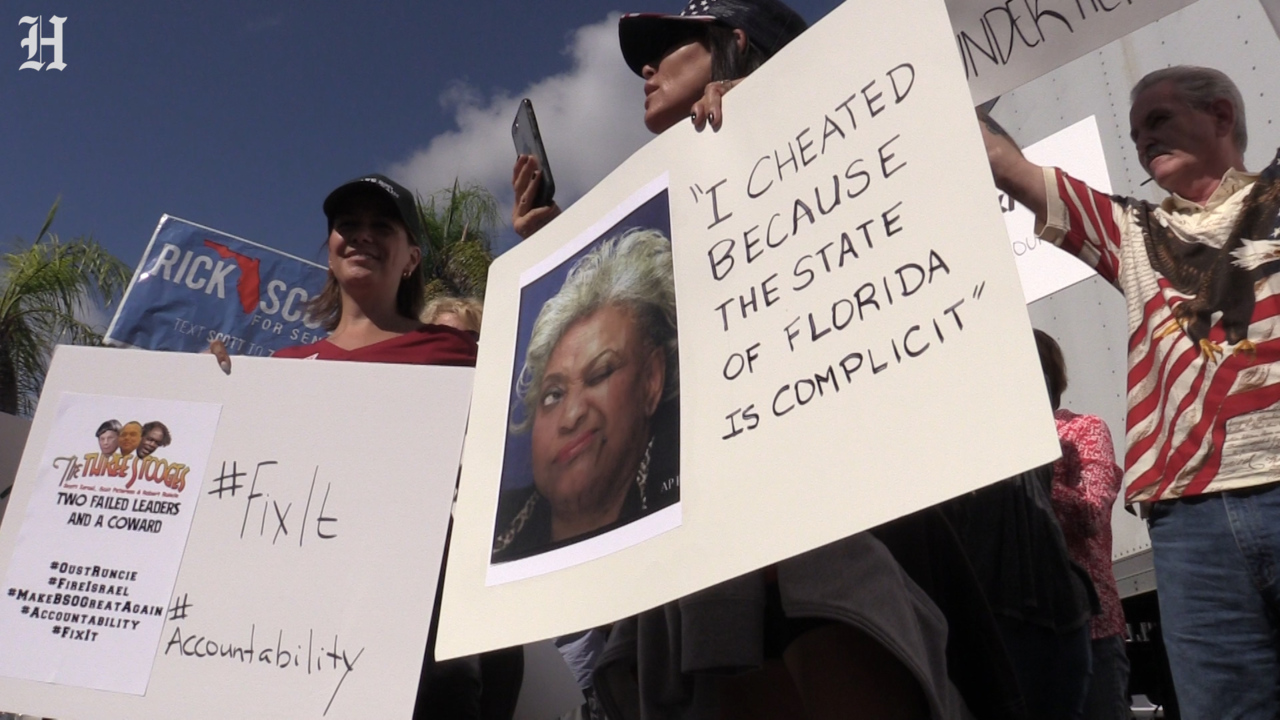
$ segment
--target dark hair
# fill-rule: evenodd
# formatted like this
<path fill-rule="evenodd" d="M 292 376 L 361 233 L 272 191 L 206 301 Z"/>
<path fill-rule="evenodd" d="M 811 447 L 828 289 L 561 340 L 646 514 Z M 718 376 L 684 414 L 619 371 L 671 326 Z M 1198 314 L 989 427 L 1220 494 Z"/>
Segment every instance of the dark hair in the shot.
<path fill-rule="evenodd" d="M 744 78 L 763 65 L 768 58 L 749 38 L 745 50 L 739 48 L 734 29 L 723 25 L 713 24 L 708 26 L 702 40 L 703 45 L 712 53 L 712 81 L 733 80 Z"/>
<path fill-rule="evenodd" d="M 159 443 L 160 447 L 168 446 L 171 442 L 172 438 L 168 429 L 161 421 L 151 421 L 142 426 L 142 434 L 144 437 L 153 430 L 159 428 L 162 432 L 162 437 Z"/>
<path fill-rule="evenodd" d="M 328 274 L 325 286 L 321 293 L 307 303 L 306 315 L 315 322 L 319 322 L 324 329 L 330 332 L 336 330 L 341 319 L 341 290 L 331 269 Z M 418 319 L 425 304 L 425 284 L 419 264 L 407 278 L 402 279 L 396 293 L 396 313 L 407 318 Z"/>
<path fill-rule="evenodd" d="M 1057 410 L 1060 406 L 1061 397 L 1068 385 L 1064 359 L 1059 345 L 1052 337 L 1043 331 L 1035 328 L 1034 335 L 1041 364 L 1050 397 L 1052 409 Z"/>
<path fill-rule="evenodd" d="M 331 268 L 327 276 L 326 283 L 321 293 L 309 300 L 306 306 L 306 314 L 312 321 L 317 322 L 327 331 L 332 332 L 338 327 L 342 311 L 341 290 Z M 397 314 L 410 319 L 419 319 L 425 304 L 425 284 L 421 260 L 406 278 L 402 278 L 397 289 L 395 303 Z M 380 211 L 404 230 L 411 248 L 417 246 L 414 235 L 401 219 L 398 210 L 391 212 L 380 206 Z M 328 231 L 332 234 L 333 224 L 331 219 L 328 224 Z M 394 208 L 387 200 L 387 207 Z"/>

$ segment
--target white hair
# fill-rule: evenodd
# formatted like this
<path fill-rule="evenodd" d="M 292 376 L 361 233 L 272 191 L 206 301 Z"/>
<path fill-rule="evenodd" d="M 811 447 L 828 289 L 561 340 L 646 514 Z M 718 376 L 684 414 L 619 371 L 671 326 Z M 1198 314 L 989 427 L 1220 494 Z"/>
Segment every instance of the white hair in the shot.
<path fill-rule="evenodd" d="M 670 240 L 659 230 L 634 228 L 605 241 L 574 264 L 559 292 L 544 304 L 534 323 L 524 364 L 517 383 L 516 393 L 524 408 L 524 418 L 511 424 L 512 431 L 523 432 L 530 428 L 547 363 L 557 344 L 570 327 L 580 320 L 605 307 L 618 306 L 628 309 L 637 324 L 641 336 L 650 346 L 663 349 L 666 357 L 666 368 L 662 402 L 674 399 L 679 391 L 677 329 L 674 278 Z"/>
<path fill-rule="evenodd" d="M 1195 66 L 1177 65 L 1154 71 L 1143 77 L 1132 89 L 1130 97 L 1131 106 L 1143 92 L 1165 81 L 1172 82 L 1185 102 L 1192 107 L 1202 111 L 1208 111 L 1215 100 L 1224 99 L 1231 103 L 1235 111 L 1235 124 L 1233 130 L 1233 139 L 1238 150 L 1242 153 L 1247 149 L 1248 139 L 1243 98 L 1237 86 L 1227 75 L 1215 69 Z"/>

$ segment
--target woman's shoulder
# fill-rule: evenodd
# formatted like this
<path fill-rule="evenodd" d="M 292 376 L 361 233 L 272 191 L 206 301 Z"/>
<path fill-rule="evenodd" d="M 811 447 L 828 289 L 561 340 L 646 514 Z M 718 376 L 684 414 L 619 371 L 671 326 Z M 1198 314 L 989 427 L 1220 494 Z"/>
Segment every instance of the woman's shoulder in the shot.
<path fill-rule="evenodd" d="M 1105 420 L 1095 415 L 1075 413 L 1064 408 L 1054 411 L 1055 421 L 1060 435 L 1065 436 L 1095 435 L 1105 433 L 1109 438 L 1110 432 Z"/>
<path fill-rule="evenodd" d="M 418 328 L 394 339 L 400 341 L 391 343 L 390 347 L 416 358 L 418 364 L 462 366 L 474 367 L 478 351 L 476 334 L 443 325 L 425 324 Z"/>
<path fill-rule="evenodd" d="M 503 522 L 509 523 L 537 492 L 532 484 L 500 491 L 497 512 L 498 525 L 502 526 Z"/>
<path fill-rule="evenodd" d="M 670 402 L 661 404 L 654 420 L 650 465 L 648 475 L 646 493 L 648 497 L 646 504 L 650 512 L 678 503 L 680 498 L 680 427 L 678 403 Z"/>
<path fill-rule="evenodd" d="M 550 515 L 545 502 L 532 485 L 502 491 L 499 496 L 495 527 L 494 548 L 491 559 L 494 563 L 518 559 L 540 551 L 550 542 Z"/>

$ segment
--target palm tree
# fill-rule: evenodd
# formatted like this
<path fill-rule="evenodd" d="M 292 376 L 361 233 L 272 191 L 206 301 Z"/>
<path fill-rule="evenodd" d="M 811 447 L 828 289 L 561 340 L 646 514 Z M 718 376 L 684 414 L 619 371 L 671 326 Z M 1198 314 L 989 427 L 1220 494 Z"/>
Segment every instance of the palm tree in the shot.
<path fill-rule="evenodd" d="M 483 186 L 476 184 L 461 185 L 456 179 L 452 188 L 436 192 L 424 200 L 420 197 L 417 204 L 420 220 L 426 235 L 422 266 L 426 281 L 426 299 L 441 295 L 483 298 L 488 269 L 492 261 L 491 239 L 501 221 L 497 199 Z"/>
<path fill-rule="evenodd" d="M 99 330 L 76 316 L 96 303 L 109 306 L 129 281 L 130 269 L 89 237 L 79 237 L 65 243 L 49 231 L 59 206 L 55 201 L 34 242 L 25 248 L 19 239 L 15 251 L 0 254 L 0 411 L 12 414 L 31 414 L 38 399 L 54 346 L 59 343 L 97 345 L 102 339 Z"/>

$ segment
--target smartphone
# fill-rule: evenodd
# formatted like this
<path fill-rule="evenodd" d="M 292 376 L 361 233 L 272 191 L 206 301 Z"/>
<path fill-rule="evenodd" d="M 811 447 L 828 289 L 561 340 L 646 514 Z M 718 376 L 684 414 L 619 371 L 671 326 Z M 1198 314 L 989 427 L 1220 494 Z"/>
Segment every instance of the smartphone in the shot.
<path fill-rule="evenodd" d="M 549 165 L 545 148 L 538 127 L 532 103 L 529 99 L 525 98 L 521 102 L 512 125 L 512 137 L 518 155 L 532 155 L 537 159 L 541 170 L 540 184 L 534 200 L 534 207 L 542 207 L 550 205 L 554 200 L 555 185 L 551 169 Z"/>

